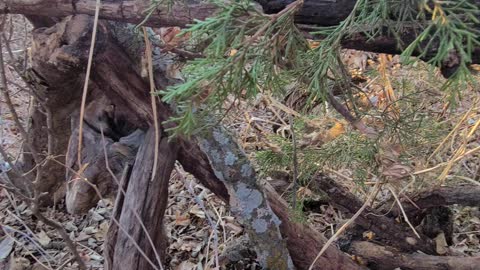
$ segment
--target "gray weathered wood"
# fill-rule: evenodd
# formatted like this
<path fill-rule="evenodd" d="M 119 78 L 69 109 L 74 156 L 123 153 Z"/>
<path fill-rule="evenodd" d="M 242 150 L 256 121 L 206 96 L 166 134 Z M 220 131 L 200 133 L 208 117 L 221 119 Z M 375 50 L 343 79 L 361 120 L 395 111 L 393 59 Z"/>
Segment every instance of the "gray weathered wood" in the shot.
<path fill-rule="evenodd" d="M 155 251 L 159 254 L 163 261 L 166 246 L 168 242 L 163 230 L 163 216 L 167 205 L 168 195 L 168 184 L 176 159 L 177 148 L 174 143 L 169 143 L 167 138 L 162 138 L 158 151 L 158 167 L 155 168 L 156 172 L 155 178 L 151 180 L 155 151 L 154 145 L 155 133 L 152 127 L 147 133 L 144 141 L 139 150 L 133 167 L 125 196 L 119 221 L 120 226 L 125 230 L 118 230 L 115 244 L 112 269 L 119 270 L 144 269 L 154 269 L 142 256 L 130 239 L 127 235 L 128 233 L 154 264 L 159 262 L 156 260 Z M 147 238 L 146 234 L 147 232 L 156 247 L 152 247 Z M 140 225 L 142 221 L 147 231 L 146 233 Z M 137 220 L 138 216 L 142 220 Z"/>
<path fill-rule="evenodd" d="M 252 244 L 257 254 L 257 258 L 262 266 L 267 269 L 276 269 L 280 270 L 293 269 L 293 265 L 286 246 L 286 242 L 283 240 L 279 230 L 280 221 L 271 209 L 269 204 L 259 184 L 253 167 L 245 154 L 231 135 L 221 126 L 217 126 L 209 129 L 199 139 L 201 149 L 206 153 L 216 176 L 226 187 L 230 196 L 229 204 L 232 212 L 238 217 L 244 226 Z"/>

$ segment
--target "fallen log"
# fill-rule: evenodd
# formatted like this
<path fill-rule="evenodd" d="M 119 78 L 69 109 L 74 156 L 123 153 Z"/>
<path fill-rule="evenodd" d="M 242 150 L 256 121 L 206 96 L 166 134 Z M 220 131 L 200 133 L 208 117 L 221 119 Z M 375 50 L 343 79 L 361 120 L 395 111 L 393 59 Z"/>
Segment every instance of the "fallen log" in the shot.
<path fill-rule="evenodd" d="M 63 17 L 78 14 L 94 15 L 96 3 L 95 0 L 39 0 L 35 1 L 27 0 L 8 0 L 0 5 L 0 13 L 8 13 L 52 17 Z M 213 15 L 218 10 L 218 6 L 205 2 L 196 0 L 189 1 L 187 5 L 180 3 L 174 3 L 171 7 L 167 6 L 171 3 L 160 3 L 145 23 L 145 25 L 154 27 L 167 26 L 184 26 L 194 22 L 194 19 L 202 20 Z M 304 2 L 303 7 L 296 16 L 296 22 L 328 26 L 337 24 L 348 16 L 355 4 L 357 0 L 342 0 L 338 1 L 324 0 L 308 0 Z M 143 22 L 147 14 L 146 10 L 151 3 L 139 0 L 127 0 L 125 1 L 116 1 L 102 2 L 99 17 L 102 19 L 113 20 L 137 24 Z M 286 7 L 292 1 L 271 1 L 259 0 L 258 2 L 263 8 L 266 13 L 277 13 Z"/>
<path fill-rule="evenodd" d="M 475 207 L 480 205 L 480 199 L 478 195 L 480 191 L 480 187 L 476 185 L 457 185 L 450 187 L 436 187 L 431 189 L 418 191 L 401 197 L 400 200 L 404 209 L 405 213 L 414 226 L 423 225 L 419 228 L 424 231 L 428 235 L 434 235 L 441 227 L 447 238 L 450 241 L 452 231 L 451 227 L 453 222 L 449 216 L 452 216 L 448 207 L 454 205 Z M 403 215 L 396 202 L 392 200 L 389 200 L 376 210 L 383 215 L 393 218 L 398 217 Z M 434 225 L 427 221 L 427 224 L 422 224 L 426 218 L 430 221 L 437 220 Z"/>
<path fill-rule="evenodd" d="M 441 206 L 448 206 L 457 204 L 463 206 L 471 206 L 473 207 L 480 206 L 480 186 L 476 185 L 458 185 L 450 187 L 438 187 L 428 190 L 422 191 L 407 195 L 413 202 L 413 204 L 407 200 L 403 200 L 403 207 L 408 216 L 415 216 L 424 209 Z M 399 216 L 399 211 L 398 207 L 393 209 L 395 215 Z"/>
<path fill-rule="evenodd" d="M 64 17 L 77 14 L 94 15 L 96 7 L 96 1 L 86 0 L 38 0 L 34 1 L 26 0 L 8 0 L 0 3 L 0 13 L 7 14 L 7 13 L 51 17 Z M 176 3 L 169 8 L 167 2 L 159 4 L 155 11 L 146 23 L 146 25 L 155 27 L 166 26 L 185 26 L 193 21 L 193 19 L 204 19 L 214 14 L 218 6 L 211 4 L 195 0 L 189 2 L 187 6 L 182 3 Z M 110 1 L 101 3 L 99 18 L 102 19 L 119 21 L 129 23 L 137 24 L 143 21 L 147 14 L 145 10 L 149 7 L 150 1 L 132 0 L 128 1 Z"/>
<path fill-rule="evenodd" d="M 434 242 L 425 235 L 420 234 L 421 238 L 419 240 L 410 228 L 397 223 L 392 219 L 385 216 L 368 206 L 354 222 L 366 230 L 370 230 L 383 242 L 399 249 L 405 252 L 413 252 L 419 250 L 428 254 L 436 254 Z M 345 210 L 353 215 L 362 207 L 363 203 L 345 188 L 339 185 L 332 179 L 322 174 L 318 174 L 313 178 L 318 185 L 329 197 L 329 202 L 333 205 L 341 209 Z"/>
<path fill-rule="evenodd" d="M 129 0 L 123 1 L 101 2 L 99 17 L 103 19 L 137 24 L 142 23 L 147 26 L 155 27 L 176 26 L 184 27 L 194 22 L 195 19 L 202 20 L 212 16 L 218 11 L 218 7 L 210 3 L 194 0 L 185 5 L 184 3 L 166 3 L 160 2 L 149 17 L 145 20 L 150 3 L 140 0 Z M 78 14 L 94 15 L 96 4 L 96 0 L 9 0 L 0 3 L 0 14 L 23 14 L 31 17 L 34 23 L 47 23 L 51 26 L 51 21 L 47 22 L 39 18 L 40 16 L 51 17 L 63 17 Z M 307 24 L 325 26 L 337 25 L 349 15 L 357 0 L 340 0 L 336 1 L 326 0 L 307 0 L 295 17 L 295 21 L 300 24 Z M 418 31 L 414 28 L 410 29 L 406 28 L 398 36 L 382 35 L 374 38 L 361 34 L 353 34 L 341 42 L 344 48 L 354 49 L 380 53 L 398 54 L 403 51 L 398 48 L 405 47 L 398 44 L 409 44 L 416 38 Z M 257 0 L 266 13 L 277 13 L 293 1 L 285 0 Z M 445 62 L 441 68 L 445 77 L 449 77 L 455 71 L 457 66 Z M 480 64 L 480 48 L 474 48 L 472 54 L 472 64 Z M 422 60 L 430 60 L 436 53 L 435 48 Z M 480 0 L 474 0 L 473 4 L 480 7 Z M 413 53 L 418 56 L 419 51 Z"/>
<path fill-rule="evenodd" d="M 477 270 L 480 264 L 480 257 L 464 257 L 442 256 L 434 256 L 417 253 L 411 254 L 402 253 L 396 250 L 374 244 L 375 243 L 360 241 L 362 242 L 353 242 L 350 247 L 349 251 L 358 256 L 362 259 L 368 261 L 367 265 L 370 269 L 377 270 L 389 270 L 393 269 L 412 270 L 435 270 L 439 269 L 446 270 Z"/>
<path fill-rule="evenodd" d="M 281 223 L 277 216 L 273 213 L 263 191 L 260 187 L 253 167 L 246 156 L 233 137 L 221 126 L 209 128 L 199 139 L 199 145 L 202 150 L 208 157 L 211 166 L 214 171 L 216 177 L 224 184 L 228 191 L 230 196 L 229 205 L 232 212 L 240 221 L 244 226 L 245 230 L 249 236 L 251 243 L 257 254 L 257 259 L 264 268 L 280 270 L 293 269 L 293 265 L 285 243 L 280 234 L 278 227 Z"/>

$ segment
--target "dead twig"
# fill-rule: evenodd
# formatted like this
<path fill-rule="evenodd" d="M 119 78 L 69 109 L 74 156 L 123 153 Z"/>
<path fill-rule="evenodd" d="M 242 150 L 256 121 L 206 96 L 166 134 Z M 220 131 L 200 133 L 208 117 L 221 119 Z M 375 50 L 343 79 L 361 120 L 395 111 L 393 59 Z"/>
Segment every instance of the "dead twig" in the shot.
<path fill-rule="evenodd" d="M 145 43 L 145 53 L 147 61 L 147 65 L 150 89 L 151 100 L 151 104 L 153 113 L 153 118 L 155 133 L 155 149 L 154 156 L 153 169 L 151 179 L 152 182 L 155 178 L 156 174 L 156 169 L 158 165 L 158 150 L 160 142 L 160 130 L 158 120 L 157 107 L 155 98 L 154 93 L 155 95 L 155 86 L 153 74 L 152 51 L 151 43 L 148 36 L 146 28 L 142 26 L 143 30 Z"/>
<path fill-rule="evenodd" d="M 83 122 L 85 111 L 86 101 L 88 90 L 88 86 L 91 69 L 92 64 L 93 60 L 93 53 L 95 45 L 96 36 L 98 24 L 99 13 L 101 4 L 101 0 L 96 0 L 95 14 L 94 19 L 94 23 L 92 32 L 92 36 L 87 66 L 84 85 L 83 89 L 81 105 L 80 111 L 79 128 L 78 154 L 78 166 L 80 170 L 82 168 L 81 155 L 82 151 L 83 129 Z"/>

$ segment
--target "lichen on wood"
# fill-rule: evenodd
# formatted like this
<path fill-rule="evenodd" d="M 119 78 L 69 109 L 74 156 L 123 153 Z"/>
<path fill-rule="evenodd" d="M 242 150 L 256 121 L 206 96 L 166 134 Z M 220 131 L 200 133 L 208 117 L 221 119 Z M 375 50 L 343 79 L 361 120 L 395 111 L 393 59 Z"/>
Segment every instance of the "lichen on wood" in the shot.
<path fill-rule="evenodd" d="M 282 238 L 279 228 L 280 222 L 279 218 L 274 214 L 263 192 L 258 184 L 254 169 L 245 154 L 231 135 L 221 125 L 208 130 L 199 139 L 199 145 L 208 157 L 215 174 L 226 186 L 229 194 L 231 210 L 236 216 L 240 218 L 252 243 L 257 253 L 257 257 L 261 265 L 267 269 L 294 269 L 293 264 L 287 249 L 286 243 Z"/>

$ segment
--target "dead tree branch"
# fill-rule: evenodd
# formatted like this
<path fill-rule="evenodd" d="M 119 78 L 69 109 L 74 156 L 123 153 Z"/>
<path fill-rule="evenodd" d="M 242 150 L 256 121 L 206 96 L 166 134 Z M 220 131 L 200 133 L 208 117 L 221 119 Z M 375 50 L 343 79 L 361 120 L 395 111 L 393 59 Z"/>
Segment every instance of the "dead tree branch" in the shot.
<path fill-rule="evenodd" d="M 480 264 L 480 257 L 464 257 L 442 256 L 433 256 L 419 253 L 411 254 L 402 253 L 390 248 L 385 247 L 369 242 L 353 242 L 350 247 L 349 251 L 362 258 L 368 262 L 368 266 L 372 269 L 384 270 L 391 269 L 420 270 L 434 270 L 438 269 L 451 270 L 476 270 Z"/>

